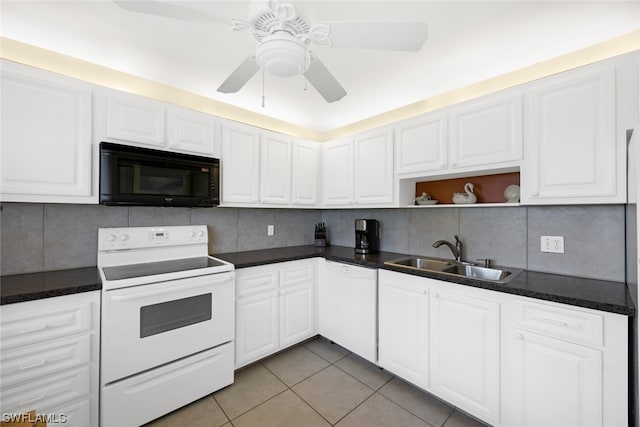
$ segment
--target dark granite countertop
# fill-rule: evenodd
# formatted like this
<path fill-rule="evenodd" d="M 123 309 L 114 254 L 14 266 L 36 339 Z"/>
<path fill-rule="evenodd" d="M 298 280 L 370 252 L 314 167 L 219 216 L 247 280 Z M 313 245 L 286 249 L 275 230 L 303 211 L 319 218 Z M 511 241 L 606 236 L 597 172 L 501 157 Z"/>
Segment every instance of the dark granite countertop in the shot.
<path fill-rule="evenodd" d="M 368 255 L 355 254 L 353 248 L 337 246 L 317 247 L 311 245 L 241 252 L 212 254 L 216 257 L 232 263 L 238 268 L 255 266 L 315 257 L 322 257 L 328 260 L 348 263 L 371 268 L 379 268 L 452 282 L 459 284 L 528 297 L 631 316 L 635 314 L 634 306 L 625 283 L 591 279 L 529 271 L 524 271 L 508 284 L 500 284 L 463 277 L 448 276 L 422 271 L 405 269 L 384 265 L 385 261 L 406 256 L 407 254 L 384 252 Z"/>
<path fill-rule="evenodd" d="M 34 273 L 4 276 L 0 276 L 0 305 L 22 302 L 97 290 L 102 288 L 101 278 L 97 267 L 82 268 Z"/>

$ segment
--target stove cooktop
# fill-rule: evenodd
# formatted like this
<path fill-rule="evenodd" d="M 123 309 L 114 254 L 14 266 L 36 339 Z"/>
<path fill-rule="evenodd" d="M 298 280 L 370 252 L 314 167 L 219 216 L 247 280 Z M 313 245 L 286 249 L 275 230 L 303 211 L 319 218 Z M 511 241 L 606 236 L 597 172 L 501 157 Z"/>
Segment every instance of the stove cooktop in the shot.
<path fill-rule="evenodd" d="M 123 265 L 107 267 L 103 267 L 103 271 L 106 279 L 110 281 L 129 279 L 162 274 L 189 271 L 220 266 L 224 266 L 224 263 L 213 258 L 204 256 L 206 257 L 200 257 L 170 260 L 127 265 Z"/>

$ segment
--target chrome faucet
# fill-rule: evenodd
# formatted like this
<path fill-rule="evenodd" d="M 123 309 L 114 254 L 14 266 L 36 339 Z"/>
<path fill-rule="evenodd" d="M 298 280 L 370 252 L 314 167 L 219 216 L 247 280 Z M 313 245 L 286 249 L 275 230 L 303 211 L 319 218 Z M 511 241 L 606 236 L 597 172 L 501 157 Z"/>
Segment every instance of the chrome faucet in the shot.
<path fill-rule="evenodd" d="M 433 243 L 433 248 L 437 248 L 444 244 L 444 245 L 448 246 L 457 261 L 461 261 L 462 249 L 462 244 L 457 235 L 453 235 L 456 241 L 455 246 L 448 241 L 444 240 L 439 240 Z"/>

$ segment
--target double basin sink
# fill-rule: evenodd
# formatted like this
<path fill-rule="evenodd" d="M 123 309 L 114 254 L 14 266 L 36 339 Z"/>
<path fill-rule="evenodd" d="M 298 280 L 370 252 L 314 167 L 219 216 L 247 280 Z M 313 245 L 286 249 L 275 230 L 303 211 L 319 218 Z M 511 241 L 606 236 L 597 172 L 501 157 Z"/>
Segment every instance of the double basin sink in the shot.
<path fill-rule="evenodd" d="M 471 278 L 496 283 L 504 284 L 508 283 L 516 277 L 522 270 L 518 269 L 498 267 L 487 267 L 471 263 L 449 260 L 436 259 L 411 256 L 394 260 L 386 261 L 386 265 L 414 270 L 419 270 L 451 276 Z"/>

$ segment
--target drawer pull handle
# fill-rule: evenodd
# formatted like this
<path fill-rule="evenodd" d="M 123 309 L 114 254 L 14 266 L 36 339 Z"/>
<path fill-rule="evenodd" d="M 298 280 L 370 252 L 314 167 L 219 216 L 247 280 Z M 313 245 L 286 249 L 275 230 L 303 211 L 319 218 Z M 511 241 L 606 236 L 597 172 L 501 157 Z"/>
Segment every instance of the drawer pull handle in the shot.
<path fill-rule="evenodd" d="M 568 326 L 568 323 L 566 322 L 553 319 L 545 317 L 535 317 L 532 319 L 537 320 L 547 323 L 559 326 Z"/>
<path fill-rule="evenodd" d="M 25 329 L 21 329 L 20 332 L 20 334 L 26 334 L 39 331 L 46 329 L 48 325 L 47 324 L 43 324 L 32 328 Z"/>
<path fill-rule="evenodd" d="M 46 396 L 43 394 L 41 394 L 31 399 L 24 401 L 23 400 L 20 404 L 21 406 L 29 404 L 43 399 Z"/>
<path fill-rule="evenodd" d="M 41 361 L 30 364 L 31 365 L 21 366 L 20 365 L 19 370 L 25 370 L 41 366 L 45 365 L 46 361 L 47 360 L 41 360 Z"/>

